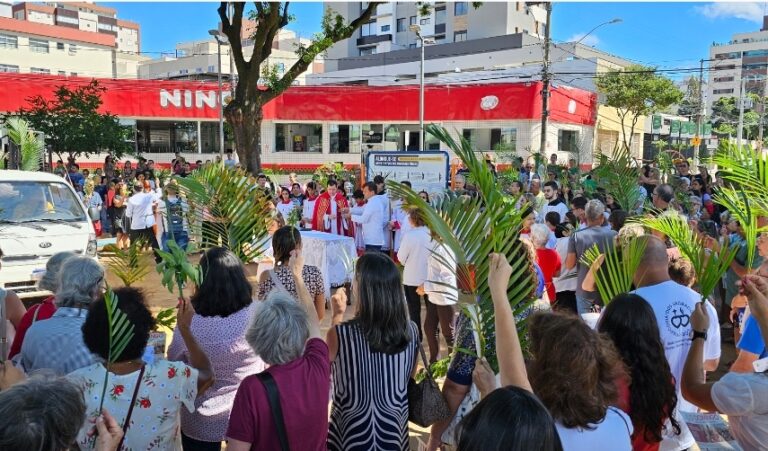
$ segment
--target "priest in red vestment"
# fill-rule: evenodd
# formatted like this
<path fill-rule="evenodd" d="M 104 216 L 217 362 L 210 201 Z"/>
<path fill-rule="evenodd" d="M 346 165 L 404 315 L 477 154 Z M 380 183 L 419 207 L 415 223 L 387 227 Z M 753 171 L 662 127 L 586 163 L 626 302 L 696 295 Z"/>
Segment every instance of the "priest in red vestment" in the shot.
<path fill-rule="evenodd" d="M 347 199 L 338 189 L 338 183 L 334 180 L 329 180 L 326 191 L 316 199 L 312 221 L 312 229 L 318 231 L 339 235 L 352 236 L 352 222 L 347 218 L 349 211 L 349 207 Z"/>

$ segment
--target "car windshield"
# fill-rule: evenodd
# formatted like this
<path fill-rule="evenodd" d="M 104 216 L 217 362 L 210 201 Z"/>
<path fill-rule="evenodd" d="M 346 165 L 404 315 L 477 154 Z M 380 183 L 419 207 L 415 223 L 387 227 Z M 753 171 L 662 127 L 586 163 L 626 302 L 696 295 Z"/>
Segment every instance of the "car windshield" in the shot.
<path fill-rule="evenodd" d="M 87 217 L 84 210 L 73 191 L 63 182 L 0 181 L 0 222 L 14 222 L 18 223 L 52 221 L 70 221 L 74 222 L 85 221 Z"/>

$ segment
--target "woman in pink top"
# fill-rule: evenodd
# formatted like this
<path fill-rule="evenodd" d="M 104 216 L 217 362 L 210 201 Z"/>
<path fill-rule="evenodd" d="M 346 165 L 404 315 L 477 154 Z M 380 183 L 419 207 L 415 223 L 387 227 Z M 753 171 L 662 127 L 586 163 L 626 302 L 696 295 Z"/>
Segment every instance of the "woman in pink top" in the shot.
<path fill-rule="evenodd" d="M 198 342 L 210 359 L 215 375 L 215 383 L 206 393 L 195 400 L 195 413 L 182 410 L 181 422 L 183 446 L 185 451 L 207 450 L 220 450 L 225 436 L 229 416 L 238 387 L 245 377 L 263 371 L 266 365 L 253 351 L 244 338 L 253 314 L 252 288 L 245 275 L 243 266 L 233 253 L 221 247 L 215 247 L 208 250 L 201 259 L 200 263 L 204 279 L 190 300 L 196 312 L 192 322 L 191 329 Z M 186 361 L 188 353 L 177 327 L 168 350 L 168 359 Z"/>

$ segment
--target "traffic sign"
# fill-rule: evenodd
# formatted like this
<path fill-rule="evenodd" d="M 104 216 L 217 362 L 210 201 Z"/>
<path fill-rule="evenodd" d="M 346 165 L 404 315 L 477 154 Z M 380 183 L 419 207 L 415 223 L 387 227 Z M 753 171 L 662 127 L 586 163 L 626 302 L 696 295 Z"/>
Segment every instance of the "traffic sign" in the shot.
<path fill-rule="evenodd" d="M 701 144 L 701 138 L 697 136 L 695 136 L 695 137 L 691 139 L 691 145 L 693 146 L 697 146 Z"/>

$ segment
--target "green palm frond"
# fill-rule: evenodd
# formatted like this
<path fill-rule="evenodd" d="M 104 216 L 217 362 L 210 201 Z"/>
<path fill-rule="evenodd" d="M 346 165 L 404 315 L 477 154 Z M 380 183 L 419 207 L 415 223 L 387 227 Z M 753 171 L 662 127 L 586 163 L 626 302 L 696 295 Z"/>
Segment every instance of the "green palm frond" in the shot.
<path fill-rule="evenodd" d="M 604 262 L 594 276 L 596 286 L 603 302 L 607 304 L 618 295 L 630 291 L 633 283 L 634 277 L 640 266 L 645 249 L 646 244 L 645 240 L 633 239 L 624 246 L 613 246 L 605 253 Z M 586 251 L 582 258 L 581 262 L 589 268 L 601 254 L 598 246 L 595 245 Z"/>
<path fill-rule="evenodd" d="M 748 146 L 740 146 L 734 143 L 723 141 L 719 147 L 712 161 L 718 166 L 718 176 L 732 184 L 747 195 L 754 208 L 763 214 L 768 213 L 768 154 L 756 151 Z"/>
<path fill-rule="evenodd" d="M 118 249 L 116 245 L 111 244 L 104 247 L 104 251 L 113 253 L 107 264 L 111 271 L 116 276 L 123 282 L 124 286 L 129 287 L 133 284 L 144 279 L 149 272 L 149 266 L 141 263 L 142 251 L 147 241 L 140 239 L 132 240 L 127 249 Z"/>
<path fill-rule="evenodd" d="M 744 191 L 728 187 L 724 187 L 718 189 L 714 196 L 714 201 L 725 207 L 738 222 L 741 226 L 746 244 L 747 255 L 745 267 L 751 270 L 755 259 L 757 241 L 757 237 L 760 232 L 757 222 L 757 215 L 753 208 L 753 204 Z"/>
<path fill-rule="evenodd" d="M 494 323 L 493 306 L 487 281 L 489 270 L 489 255 L 494 252 L 505 254 L 513 269 L 507 293 L 509 301 L 516 314 L 523 312 L 534 301 L 535 278 L 525 246 L 518 238 L 522 223 L 521 212 L 513 209 L 485 162 L 478 158 L 470 143 L 465 139 L 456 142 L 446 129 L 431 124 L 426 131 L 447 145 L 462 161 L 468 170 L 478 193 L 477 197 L 459 196 L 454 193 L 447 193 L 433 205 L 429 205 L 421 199 L 417 193 L 402 184 L 390 181 L 388 187 L 392 195 L 403 200 L 404 207 L 418 209 L 423 215 L 429 229 L 440 237 L 443 246 L 450 250 L 450 258 L 443 257 L 438 252 L 434 254 L 440 263 L 454 270 L 460 287 L 472 301 L 462 306 L 480 340 L 482 354 L 496 371 L 498 366 L 491 338 L 494 333 Z M 524 331 L 525 324 L 522 320 L 517 326 Z"/>
<path fill-rule="evenodd" d="M 108 352 L 107 364 L 118 362 L 123 352 L 134 336 L 134 326 L 130 321 L 127 316 L 119 307 L 119 299 L 108 286 L 104 299 L 107 315 L 109 335 L 108 340 L 109 345 Z M 107 387 L 109 371 L 105 367 L 105 379 L 103 387 L 99 412 L 101 412 Z"/>
<path fill-rule="evenodd" d="M 606 193 L 612 195 L 618 204 L 626 211 L 631 214 L 641 202 L 643 197 L 638 187 L 639 168 L 626 147 L 621 145 L 617 145 L 610 156 L 599 154 L 599 166 L 595 169 L 593 177 L 598 186 L 604 189 Z"/>
<path fill-rule="evenodd" d="M 7 133 L 9 137 L 20 150 L 21 160 L 21 165 L 20 169 L 26 171 L 38 171 L 43 158 L 44 143 L 29 127 L 27 121 L 17 117 L 11 117 L 6 120 Z"/>
<path fill-rule="evenodd" d="M 203 241 L 218 245 L 218 239 L 222 236 L 221 245 L 234 253 L 244 264 L 249 263 L 259 256 L 260 251 L 269 239 L 268 230 L 274 215 L 271 202 L 248 176 L 242 170 L 227 170 L 221 165 L 210 165 L 195 172 L 189 177 L 176 179 L 190 206 L 190 225 L 195 235 L 203 237 Z M 202 228 L 203 221 L 207 222 L 210 227 Z"/>
<path fill-rule="evenodd" d="M 187 252 L 180 247 L 174 240 L 168 240 L 167 244 L 169 251 L 155 250 L 162 260 L 156 267 L 157 272 L 162 275 L 161 282 L 172 294 L 176 288 L 180 297 L 183 297 L 183 288 L 188 281 L 199 287 L 202 281 L 202 276 L 200 266 L 190 263 Z"/>

